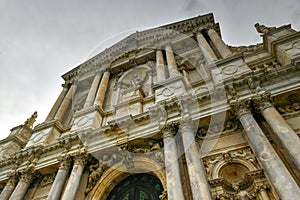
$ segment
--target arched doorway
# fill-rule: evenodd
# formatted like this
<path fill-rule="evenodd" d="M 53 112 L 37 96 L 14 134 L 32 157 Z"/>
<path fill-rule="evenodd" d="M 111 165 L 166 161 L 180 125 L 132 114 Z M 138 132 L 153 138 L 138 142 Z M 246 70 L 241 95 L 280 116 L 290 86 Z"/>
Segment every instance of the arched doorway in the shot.
<path fill-rule="evenodd" d="M 126 178 L 117 185 L 112 191 L 108 197 L 107 200 L 159 200 L 159 195 L 161 195 L 163 191 L 163 187 L 159 179 L 152 175 L 148 174 L 136 174 L 138 175 L 133 175 Z"/>

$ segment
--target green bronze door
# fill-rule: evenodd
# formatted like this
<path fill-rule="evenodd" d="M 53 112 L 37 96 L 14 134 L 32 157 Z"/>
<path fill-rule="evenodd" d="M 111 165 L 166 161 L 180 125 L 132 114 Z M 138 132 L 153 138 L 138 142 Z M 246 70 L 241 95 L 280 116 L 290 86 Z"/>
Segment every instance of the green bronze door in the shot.
<path fill-rule="evenodd" d="M 163 188 L 161 182 L 157 178 L 152 175 L 148 174 L 136 174 L 138 175 L 133 175 L 128 177 L 118 184 L 113 190 L 110 194 L 107 200 L 159 200 L 159 195 L 163 193 Z"/>

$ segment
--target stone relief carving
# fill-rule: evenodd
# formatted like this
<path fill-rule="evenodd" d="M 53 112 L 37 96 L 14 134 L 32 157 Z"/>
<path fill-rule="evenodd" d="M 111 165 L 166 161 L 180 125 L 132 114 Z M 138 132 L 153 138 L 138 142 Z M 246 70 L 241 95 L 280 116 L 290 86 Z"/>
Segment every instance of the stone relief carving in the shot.
<path fill-rule="evenodd" d="M 106 169 L 106 166 L 102 163 L 97 163 L 93 165 L 90 165 L 89 170 L 90 174 L 88 180 L 88 184 L 85 192 L 86 194 L 92 190 L 96 184 L 98 180 L 99 180 Z"/>
<path fill-rule="evenodd" d="M 283 108 L 284 107 L 278 106 L 276 107 L 279 113 L 284 114 L 296 112 L 299 112 L 300 110 L 300 102 L 294 102 L 296 103 L 292 103 L 287 105 Z"/>
<path fill-rule="evenodd" d="M 231 75 L 236 73 L 237 71 L 238 73 L 238 66 L 234 65 L 229 65 L 227 66 L 222 69 L 222 73 L 226 75 Z"/>
<path fill-rule="evenodd" d="M 249 200 L 257 198 L 257 194 L 261 191 L 261 187 L 264 186 L 263 188 L 267 189 L 267 181 L 263 174 L 263 170 L 259 169 L 258 162 L 250 147 L 246 147 L 239 149 L 235 150 L 221 153 L 204 158 L 203 162 L 206 169 L 208 179 L 210 184 L 212 188 L 219 188 L 217 193 L 213 192 L 214 199 L 242 199 Z M 216 174 L 220 174 L 217 177 Z M 234 173 L 236 170 L 237 174 Z"/>
<path fill-rule="evenodd" d="M 250 147 L 245 147 L 247 148 L 244 148 L 228 152 L 226 152 L 212 156 L 208 157 L 203 159 L 204 166 L 205 166 L 208 178 L 208 179 L 212 179 L 212 175 L 214 168 L 218 162 L 224 161 L 226 163 L 231 163 L 233 159 L 238 158 L 236 159 L 240 159 L 252 164 L 252 165 L 256 167 L 258 166 L 258 164 L 257 160 L 252 151 Z"/>
<path fill-rule="evenodd" d="M 228 121 L 224 123 L 226 124 L 215 124 L 209 127 L 211 128 L 207 129 L 209 128 L 199 127 L 196 136 L 197 139 L 203 139 L 206 137 L 210 137 L 221 134 L 226 134 L 231 133 L 237 130 L 239 125 L 238 124 L 237 122 L 233 121 Z"/>
<path fill-rule="evenodd" d="M 122 161 L 124 165 L 125 165 L 127 169 L 131 169 L 135 167 L 134 166 L 133 157 L 131 153 L 130 154 L 131 149 L 126 142 L 125 144 L 121 144 L 119 147 L 119 152 L 122 158 Z"/>
<path fill-rule="evenodd" d="M 53 183 L 55 179 L 56 175 L 57 174 L 47 174 L 49 175 L 45 175 L 42 179 L 40 183 L 40 187 L 44 187 Z"/>
<path fill-rule="evenodd" d="M 135 97 L 144 96 L 142 97 L 147 96 L 153 92 L 149 91 L 151 90 L 152 80 L 151 81 L 152 74 L 152 70 L 150 64 L 143 64 L 132 69 L 123 74 L 118 80 L 116 84 L 119 89 L 120 87 L 120 94 L 121 96 L 120 101 L 128 99 Z"/>

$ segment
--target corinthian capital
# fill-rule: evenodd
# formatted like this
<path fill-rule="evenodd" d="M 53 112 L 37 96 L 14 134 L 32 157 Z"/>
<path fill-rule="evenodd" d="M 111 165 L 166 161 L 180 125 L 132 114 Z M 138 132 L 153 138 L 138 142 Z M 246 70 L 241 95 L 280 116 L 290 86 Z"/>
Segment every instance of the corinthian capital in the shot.
<path fill-rule="evenodd" d="M 170 137 L 174 137 L 176 133 L 177 127 L 175 124 L 172 124 L 164 126 L 161 130 L 162 136 L 164 138 Z"/>
<path fill-rule="evenodd" d="M 63 155 L 59 158 L 57 159 L 61 162 L 60 163 L 59 169 L 62 170 L 68 170 L 70 168 L 71 164 L 71 157 L 67 154 L 65 155 Z"/>
<path fill-rule="evenodd" d="M 234 100 L 230 102 L 231 107 L 234 114 L 239 118 L 243 115 L 245 114 L 249 114 L 251 113 L 250 108 L 250 100 L 246 99 L 248 100 Z"/>
<path fill-rule="evenodd" d="M 261 111 L 265 110 L 265 109 L 273 106 L 272 101 L 271 95 L 270 92 L 264 92 L 264 93 L 257 95 L 252 98 L 254 105 L 254 106 L 257 110 L 261 112 Z"/>

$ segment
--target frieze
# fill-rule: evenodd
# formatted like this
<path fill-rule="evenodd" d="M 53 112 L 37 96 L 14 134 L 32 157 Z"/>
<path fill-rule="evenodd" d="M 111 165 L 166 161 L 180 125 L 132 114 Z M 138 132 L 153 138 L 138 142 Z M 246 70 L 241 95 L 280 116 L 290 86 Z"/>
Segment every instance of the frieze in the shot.
<path fill-rule="evenodd" d="M 204 127 L 199 127 L 196 136 L 196 138 L 201 140 L 207 138 L 216 137 L 214 136 L 219 136 L 220 134 L 225 135 L 236 132 L 237 131 L 239 127 L 239 123 L 236 121 L 231 120 L 227 121 L 223 124 L 217 124 L 211 125 L 209 129 Z"/>
<path fill-rule="evenodd" d="M 300 113 L 300 102 L 293 102 L 295 103 L 291 103 L 284 106 L 276 106 L 276 108 L 280 114 L 286 115 L 291 114 Z"/>
<path fill-rule="evenodd" d="M 54 181 L 56 176 L 55 172 L 54 174 L 48 174 L 43 177 L 41 181 L 39 186 L 42 187 L 46 187 L 44 186 L 51 185 Z"/>

